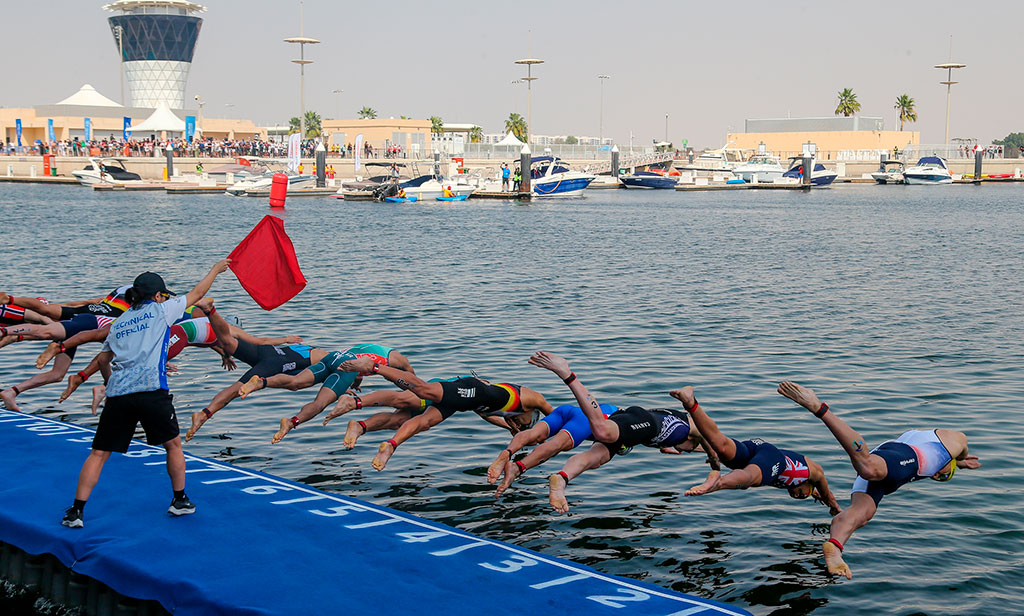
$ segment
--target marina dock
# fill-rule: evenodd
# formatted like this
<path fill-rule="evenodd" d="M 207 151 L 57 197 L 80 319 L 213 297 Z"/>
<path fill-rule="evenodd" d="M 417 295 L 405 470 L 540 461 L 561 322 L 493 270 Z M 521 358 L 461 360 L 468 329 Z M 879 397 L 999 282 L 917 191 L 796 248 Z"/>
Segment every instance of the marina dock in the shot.
<path fill-rule="evenodd" d="M 85 528 L 68 530 L 59 524 L 61 512 L 72 498 L 80 465 L 87 455 L 94 431 L 77 425 L 11 411 L 0 411 L 0 446 L 9 476 L 20 479 L 0 484 L 0 541 L 31 555 L 51 555 L 71 573 L 54 573 L 46 558 L 28 558 L 4 549 L 8 573 L 14 565 L 36 568 L 27 576 L 41 580 L 41 569 L 50 566 L 49 588 L 70 598 L 70 580 L 93 579 L 119 595 L 143 602 L 155 601 L 173 614 L 357 614 L 464 613 L 467 606 L 485 606 L 486 614 L 535 614 L 741 616 L 747 611 L 640 582 L 604 574 L 585 566 L 489 539 L 360 500 L 318 490 L 299 483 L 187 454 L 187 492 L 198 508 L 196 514 L 174 518 L 165 512 L 169 496 L 164 449 L 134 440 L 127 454 L 111 457 L 85 511 Z"/>

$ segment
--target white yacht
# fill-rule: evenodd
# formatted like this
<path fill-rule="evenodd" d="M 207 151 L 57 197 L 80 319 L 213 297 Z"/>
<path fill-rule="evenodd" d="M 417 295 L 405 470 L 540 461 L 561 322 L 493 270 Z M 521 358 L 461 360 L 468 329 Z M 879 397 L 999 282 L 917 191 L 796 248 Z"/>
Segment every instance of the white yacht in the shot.
<path fill-rule="evenodd" d="M 816 161 L 813 161 L 812 166 L 811 181 L 810 185 L 815 188 L 826 187 L 830 186 L 838 176 L 837 172 L 828 169 Z M 792 156 L 790 168 L 783 174 L 782 178 L 789 182 L 803 182 L 803 165 L 801 156 Z"/>
<path fill-rule="evenodd" d="M 881 184 L 901 184 L 905 183 L 904 172 L 904 162 L 897 160 L 886 160 L 882 162 L 882 168 L 875 172 L 870 174 L 872 179 Z"/>
<path fill-rule="evenodd" d="M 936 156 L 927 156 L 919 159 L 916 165 L 907 168 L 903 173 L 906 184 L 924 185 L 939 184 L 949 184 L 953 182 L 953 177 L 946 164 L 945 160 Z"/>
<path fill-rule="evenodd" d="M 568 196 L 581 196 L 585 190 L 596 177 L 594 174 L 570 170 L 567 164 L 558 157 L 550 156 L 540 156 L 531 158 L 531 188 L 534 195 L 539 197 Z"/>
<path fill-rule="evenodd" d="M 472 185 L 465 177 L 457 176 L 453 178 L 432 177 L 412 186 L 413 181 L 401 183 L 408 197 L 418 197 L 419 201 L 433 200 L 442 196 L 445 188 L 449 188 L 457 196 L 470 195 L 477 190 L 477 186 Z"/>
<path fill-rule="evenodd" d="M 755 154 L 746 161 L 738 165 L 732 170 L 734 174 L 738 176 L 747 183 L 752 183 L 755 175 L 759 183 L 771 183 L 780 178 L 786 170 L 780 163 L 778 158 L 770 154 Z"/>
<path fill-rule="evenodd" d="M 270 190 L 273 180 L 273 175 L 280 172 L 268 171 L 261 175 L 245 178 L 236 182 L 227 188 L 225 192 L 233 196 L 243 196 L 250 191 L 255 191 Z M 312 188 L 316 186 L 316 177 L 312 175 L 287 172 L 288 178 L 288 190 Z"/>
<path fill-rule="evenodd" d="M 141 181 L 141 175 L 126 170 L 120 160 L 115 158 L 89 158 L 89 163 L 84 169 L 72 171 L 72 175 L 83 185 L 106 184 L 119 184 L 124 182 Z"/>

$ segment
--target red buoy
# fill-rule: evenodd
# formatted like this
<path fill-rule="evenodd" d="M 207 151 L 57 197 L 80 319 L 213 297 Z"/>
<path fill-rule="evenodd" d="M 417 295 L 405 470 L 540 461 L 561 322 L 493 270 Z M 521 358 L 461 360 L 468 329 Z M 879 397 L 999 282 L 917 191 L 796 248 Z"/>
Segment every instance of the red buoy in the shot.
<path fill-rule="evenodd" d="M 288 184 L 288 175 L 279 172 L 272 175 L 272 183 L 270 191 L 269 203 L 271 207 L 280 208 L 284 208 Z"/>

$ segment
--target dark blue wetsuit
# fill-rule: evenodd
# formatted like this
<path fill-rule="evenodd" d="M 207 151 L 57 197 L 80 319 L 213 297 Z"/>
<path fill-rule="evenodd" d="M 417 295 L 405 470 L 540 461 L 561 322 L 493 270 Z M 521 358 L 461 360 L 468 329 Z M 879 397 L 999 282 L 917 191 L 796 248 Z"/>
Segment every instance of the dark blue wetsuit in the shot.
<path fill-rule="evenodd" d="M 931 476 L 943 469 L 950 461 L 952 457 L 939 438 L 935 430 L 911 430 L 904 433 L 894 441 L 886 441 L 870 452 L 885 460 L 887 471 L 885 478 L 877 481 L 868 481 L 858 475 L 850 492 L 865 492 L 872 498 L 877 506 L 884 496 L 892 493 L 905 484 Z"/>
<path fill-rule="evenodd" d="M 626 455 L 634 446 L 641 445 L 656 448 L 671 447 L 683 442 L 689 437 L 690 431 L 689 417 L 682 410 L 663 408 L 649 409 L 633 406 L 615 413 L 608 418 L 619 426 L 619 439 L 613 443 L 604 443 L 612 455 Z"/>
<path fill-rule="evenodd" d="M 733 470 L 741 469 L 753 464 L 760 468 L 762 476 L 760 486 L 770 486 L 780 488 L 788 488 L 800 485 L 809 480 L 809 467 L 803 455 L 789 450 L 781 449 L 760 439 L 754 439 L 740 442 L 732 439 L 736 446 L 736 455 L 728 461 L 722 460 L 723 464 Z"/>

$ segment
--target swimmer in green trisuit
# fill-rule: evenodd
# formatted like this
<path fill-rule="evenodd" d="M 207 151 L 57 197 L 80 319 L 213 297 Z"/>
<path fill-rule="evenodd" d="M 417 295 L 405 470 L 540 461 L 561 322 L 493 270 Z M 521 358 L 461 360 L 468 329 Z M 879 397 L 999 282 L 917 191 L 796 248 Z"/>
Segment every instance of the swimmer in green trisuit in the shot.
<path fill-rule="evenodd" d="M 809 389 L 789 381 L 779 384 L 778 392 L 811 412 L 826 425 L 846 452 L 858 476 L 852 488 L 851 505 L 832 519 L 830 538 L 823 545 L 823 552 L 829 572 L 852 579 L 852 572 L 842 556 L 844 545 L 854 532 L 872 519 L 883 496 L 891 493 L 907 483 L 926 478 L 944 482 L 950 480 L 958 468 L 976 469 L 982 466 L 977 456 L 969 455 L 967 437 L 961 432 L 946 429 L 912 430 L 905 432 L 893 441 L 886 441 L 869 452 L 864 438 L 841 419 Z"/>

